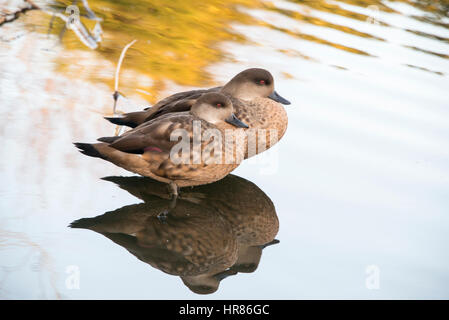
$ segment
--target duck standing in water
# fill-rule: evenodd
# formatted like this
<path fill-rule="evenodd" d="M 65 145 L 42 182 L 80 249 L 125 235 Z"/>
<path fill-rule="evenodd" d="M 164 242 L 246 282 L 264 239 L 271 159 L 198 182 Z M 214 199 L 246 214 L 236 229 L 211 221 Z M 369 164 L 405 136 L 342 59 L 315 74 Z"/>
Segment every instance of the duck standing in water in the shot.
<path fill-rule="evenodd" d="M 243 128 L 249 127 L 233 114 L 233 106 L 229 98 L 219 93 L 208 93 L 201 96 L 188 112 L 180 112 L 168 114 L 152 120 L 130 131 L 119 137 L 112 143 L 97 143 L 93 144 L 81 143 L 75 143 L 82 153 L 89 156 L 101 158 L 127 170 L 169 184 L 175 205 L 179 187 L 192 186 L 206 184 L 222 179 L 240 164 L 239 159 L 243 158 L 244 146 L 238 143 L 234 143 L 237 139 L 230 141 L 225 138 L 227 129 L 238 127 Z M 187 141 L 184 146 L 188 151 L 186 156 L 175 159 L 173 151 L 179 141 L 173 141 L 172 133 L 176 130 L 183 134 Z M 202 132 L 211 132 L 219 135 L 195 137 L 195 124 L 199 127 Z M 231 154 L 233 161 L 228 161 Z M 210 146 L 218 147 L 218 153 L 216 148 Z"/>
<path fill-rule="evenodd" d="M 281 139 L 287 128 L 288 120 L 286 112 L 281 104 L 290 105 L 289 101 L 280 96 L 274 89 L 274 78 L 266 69 L 252 68 L 243 71 L 238 74 L 222 87 L 176 93 L 160 101 L 152 107 L 140 112 L 131 112 L 118 117 L 106 117 L 106 119 L 115 124 L 127 126 L 135 128 L 144 123 L 170 113 L 190 110 L 195 103 L 204 93 L 219 92 L 231 99 L 236 116 L 247 124 L 250 129 L 245 129 L 248 136 L 245 141 L 246 146 L 245 159 L 268 149 Z M 118 137 L 106 137 L 99 141 L 112 142 Z M 258 131 L 262 129 L 266 132 Z M 262 134 L 264 138 L 259 138 Z M 259 147 L 262 143 L 263 147 Z"/>

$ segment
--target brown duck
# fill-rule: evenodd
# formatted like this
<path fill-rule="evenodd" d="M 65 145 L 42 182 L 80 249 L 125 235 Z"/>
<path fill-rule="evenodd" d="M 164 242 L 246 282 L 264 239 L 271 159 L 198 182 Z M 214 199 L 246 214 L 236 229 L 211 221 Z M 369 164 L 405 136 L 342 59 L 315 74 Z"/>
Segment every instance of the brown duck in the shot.
<path fill-rule="evenodd" d="M 176 201 L 178 187 L 192 186 L 210 183 L 221 179 L 237 167 L 243 157 L 243 146 L 235 139 L 230 143 L 224 139 L 217 139 L 213 136 L 195 138 L 194 131 L 195 123 L 204 133 L 208 130 L 213 133 L 220 134 L 231 128 L 247 126 L 234 115 L 232 103 L 229 98 L 219 93 L 208 93 L 201 96 L 195 103 L 189 111 L 166 114 L 147 122 L 143 125 L 128 132 L 111 143 L 99 143 L 93 144 L 75 143 L 82 153 L 89 156 L 101 158 L 132 172 L 169 184 Z M 176 129 L 185 134 L 187 152 L 181 157 L 174 159 L 179 153 L 170 154 L 178 144 L 178 140 L 173 141 L 172 136 Z M 210 146 L 222 147 L 217 149 Z"/>
<path fill-rule="evenodd" d="M 197 90 L 182 92 L 174 94 L 158 102 L 154 106 L 143 111 L 127 113 L 119 117 L 106 117 L 106 119 L 115 124 L 129 126 L 134 128 L 146 122 L 166 114 L 177 112 L 190 110 L 195 103 L 197 99 L 206 93 L 213 92 L 219 92 L 230 98 L 234 106 L 234 111 L 237 117 L 246 123 L 250 129 L 245 129 L 249 138 L 244 141 L 251 146 L 246 148 L 245 153 L 245 159 L 268 149 L 281 139 L 287 129 L 288 119 L 285 110 L 281 104 L 290 104 L 290 102 L 279 95 L 274 89 L 274 79 L 270 72 L 264 69 L 252 68 L 243 71 L 230 80 L 226 85 L 209 89 Z M 259 129 L 265 129 L 263 144 L 259 148 Z M 99 141 L 110 142 L 114 141 L 118 137 L 106 137 Z"/>
<path fill-rule="evenodd" d="M 162 208 L 170 204 L 164 189 L 164 184 L 144 177 L 109 177 L 103 179 L 115 183 L 135 196 L 142 199 L 144 203 L 127 206 L 94 218 L 84 218 L 73 222 L 70 227 L 89 229 L 102 234 L 123 247 L 142 261 L 166 273 L 179 276 L 187 287 L 195 293 L 208 294 L 215 292 L 223 279 L 239 272 L 253 272 L 258 266 L 263 247 L 279 241 L 273 239 L 277 233 L 279 224 L 275 209 L 271 201 L 262 190 L 252 183 L 242 178 L 229 174 L 226 178 L 209 185 L 183 189 L 176 208 L 171 212 L 172 216 L 166 223 L 161 223 L 156 217 Z"/>
<path fill-rule="evenodd" d="M 102 234 L 117 244 L 125 248 L 140 260 L 165 273 L 180 276 L 186 286 L 196 293 L 206 294 L 216 291 L 221 280 L 232 273 L 225 271 L 237 261 L 237 242 L 228 223 L 214 212 L 201 209 L 195 204 L 179 200 L 177 206 L 171 211 L 170 216 L 166 223 L 161 223 L 157 217 L 158 213 L 169 204 L 170 200 L 158 199 L 153 199 L 153 201 L 124 207 L 94 218 L 84 218 L 72 223 L 70 227 L 90 229 Z"/>

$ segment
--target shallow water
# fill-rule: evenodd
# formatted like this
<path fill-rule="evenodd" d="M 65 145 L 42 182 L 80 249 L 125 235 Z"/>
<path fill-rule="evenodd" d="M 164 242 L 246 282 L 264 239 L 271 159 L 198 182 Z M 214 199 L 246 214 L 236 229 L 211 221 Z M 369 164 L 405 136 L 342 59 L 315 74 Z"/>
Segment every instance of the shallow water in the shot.
<path fill-rule="evenodd" d="M 0 27 L 0 113 L 3 120 L 0 133 L 3 144 L 0 160 L 0 298 L 135 298 L 139 299 L 202 298 L 266 299 L 341 298 L 449 298 L 449 213 L 449 3 L 445 1 L 207 1 L 89 1 L 90 9 L 100 18 L 103 35 L 96 49 L 89 48 L 72 30 L 63 31 L 65 22 L 51 14 L 61 11 L 72 2 L 37 3 L 46 10 L 33 10 Z M 170 275 L 155 267 L 155 260 L 138 258 L 138 254 L 110 234 L 125 232 L 138 238 L 127 219 L 141 214 L 132 211 L 143 206 L 145 214 L 158 207 L 153 200 L 137 196 L 149 187 L 129 190 L 101 177 L 132 175 L 104 161 L 83 156 L 71 145 L 73 141 L 95 141 L 96 137 L 112 135 L 116 128 L 101 118 L 111 114 L 115 67 L 122 48 L 133 39 L 139 40 L 127 52 L 120 75 L 119 91 L 127 98 L 119 98 L 118 111 L 135 111 L 172 93 L 192 88 L 220 85 L 246 67 L 265 67 L 274 74 L 277 91 L 293 103 L 286 107 L 290 121 L 287 133 L 275 148 L 244 163 L 232 173 L 257 185 L 257 194 L 273 203 L 279 220 L 278 244 L 265 248 L 255 271 L 233 274 L 223 280 L 215 293 L 206 296 L 194 294 L 177 275 Z M 67 227 L 75 220 L 126 210 L 130 209 L 115 230 L 102 233 Z M 249 208 L 257 197 L 249 196 L 237 206 L 243 213 L 258 214 Z M 226 230 L 230 226 L 199 220 L 206 230 Z M 97 21 L 80 18 L 87 29 L 92 31 Z M 216 190 L 212 186 L 198 193 L 205 195 Z M 88 14 L 79 0 L 82 15 Z M 225 239 L 235 245 L 236 237 Z"/>

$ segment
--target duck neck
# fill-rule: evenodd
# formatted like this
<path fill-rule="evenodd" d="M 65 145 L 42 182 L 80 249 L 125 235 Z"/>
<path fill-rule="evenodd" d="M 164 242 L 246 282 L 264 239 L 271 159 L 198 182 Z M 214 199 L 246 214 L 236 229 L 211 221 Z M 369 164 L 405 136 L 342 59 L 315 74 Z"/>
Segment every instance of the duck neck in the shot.
<path fill-rule="evenodd" d="M 243 85 L 238 85 L 231 81 L 231 82 L 227 83 L 223 88 L 222 86 L 221 92 L 229 97 L 231 97 L 243 100 L 250 100 L 254 98 L 251 94 L 249 94 L 250 90 Z"/>

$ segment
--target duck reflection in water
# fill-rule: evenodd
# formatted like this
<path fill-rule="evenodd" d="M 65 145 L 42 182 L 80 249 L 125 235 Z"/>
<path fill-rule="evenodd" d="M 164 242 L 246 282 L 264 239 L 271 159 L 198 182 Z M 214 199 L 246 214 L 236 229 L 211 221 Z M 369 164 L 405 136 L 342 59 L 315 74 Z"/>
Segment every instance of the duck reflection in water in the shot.
<path fill-rule="evenodd" d="M 216 292 L 222 279 L 240 272 L 247 273 L 254 272 L 258 267 L 264 247 L 280 242 L 274 239 L 278 231 L 279 225 L 274 206 L 269 197 L 253 183 L 233 175 L 229 175 L 225 178 L 212 184 L 182 189 L 178 202 L 169 219 L 161 221 L 156 216 L 172 202 L 166 192 L 166 185 L 146 177 L 108 177 L 102 179 L 116 183 L 121 188 L 144 201 L 143 203 L 126 206 L 93 218 L 82 218 L 71 223 L 70 227 L 89 229 L 101 234 L 123 247 L 142 261 L 168 274 L 180 276 L 184 284 L 192 291 L 198 294 L 208 294 Z"/>

